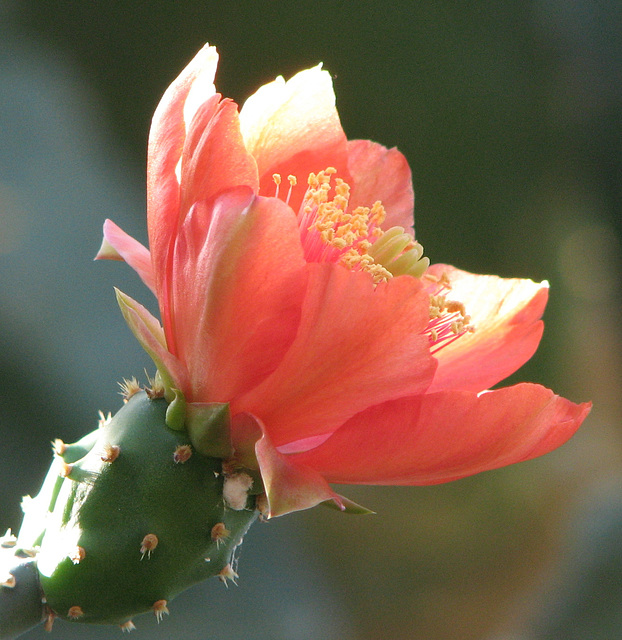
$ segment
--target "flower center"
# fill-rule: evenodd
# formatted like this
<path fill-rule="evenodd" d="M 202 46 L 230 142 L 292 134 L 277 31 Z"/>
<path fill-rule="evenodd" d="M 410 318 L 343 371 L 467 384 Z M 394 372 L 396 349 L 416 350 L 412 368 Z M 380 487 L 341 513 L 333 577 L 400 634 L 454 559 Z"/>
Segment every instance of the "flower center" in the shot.
<path fill-rule="evenodd" d="M 407 275 L 424 280 L 430 299 L 430 319 L 424 333 L 428 335 L 432 354 L 467 333 L 474 331 L 464 306 L 461 302 L 448 298 L 451 286 L 446 274 L 439 278 L 426 272 L 430 263 L 429 259 L 423 256 L 423 247 L 400 227 L 396 226 L 384 231 L 382 227 L 387 214 L 381 202 L 377 200 L 370 208 L 361 206 L 349 211 L 350 187 L 344 180 L 337 178 L 332 182 L 336 169 L 330 167 L 316 174 L 312 172 L 308 178 L 308 185 L 297 216 L 305 259 L 309 262 L 336 262 L 353 271 L 360 270 L 369 273 L 375 284 L 387 281 L 394 276 Z M 288 176 L 289 188 L 287 203 L 297 182 L 295 176 Z M 276 187 L 275 197 L 279 196 L 281 176 L 275 173 L 273 177 Z"/>
<path fill-rule="evenodd" d="M 352 270 L 361 270 L 369 273 L 376 284 L 398 275 L 408 275 L 419 278 L 424 274 L 429 264 L 429 259 L 423 257 L 423 247 L 400 227 L 392 227 L 386 232 L 381 228 L 387 215 L 381 202 L 377 201 L 370 207 L 358 207 L 349 211 L 350 186 L 340 178 L 335 178 L 333 187 L 331 180 L 337 169 L 329 167 L 317 174 L 311 173 L 308 178 L 308 186 L 298 214 L 299 229 L 306 260 L 310 262 L 337 262 Z M 273 177 L 277 187 L 276 196 L 279 192 L 281 177 L 276 173 Z M 296 182 L 295 176 L 289 176 L 290 189 L 287 201 Z"/>

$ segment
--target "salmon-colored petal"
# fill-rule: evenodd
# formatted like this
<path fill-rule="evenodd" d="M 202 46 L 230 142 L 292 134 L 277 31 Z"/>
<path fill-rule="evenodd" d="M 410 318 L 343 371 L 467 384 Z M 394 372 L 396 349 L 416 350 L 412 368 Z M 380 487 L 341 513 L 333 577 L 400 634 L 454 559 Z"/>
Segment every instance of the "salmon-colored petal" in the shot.
<path fill-rule="evenodd" d="M 101 259 L 122 260 L 131 266 L 138 274 L 146 286 L 156 295 L 155 282 L 150 253 L 146 247 L 126 233 L 108 218 L 103 225 L 103 242 L 95 258 L 97 260 Z"/>
<path fill-rule="evenodd" d="M 394 226 L 402 227 L 414 238 L 413 226 L 414 222 L 414 196 L 411 171 L 405 156 L 395 148 L 389 149 L 377 143 L 367 140 L 355 140 L 347 142 L 348 160 L 348 168 L 352 179 L 349 209 L 360 206 L 371 207 L 375 201 L 381 200 L 387 215 L 383 227 L 386 230 Z"/>
<path fill-rule="evenodd" d="M 214 47 L 205 45 L 165 92 L 154 114 L 149 136 L 147 168 L 147 208 L 150 249 L 156 274 L 156 282 L 158 291 L 164 274 L 159 273 L 158 266 L 166 264 L 171 238 L 176 228 L 179 214 L 180 198 L 179 182 L 176 169 L 182 154 L 187 128 L 198 107 L 216 93 L 213 82 L 218 62 L 218 56 Z"/>
<path fill-rule="evenodd" d="M 428 272 L 439 277 L 443 272 L 449 277 L 451 288 L 446 299 L 462 302 L 474 328 L 474 332 L 465 334 L 450 344 L 435 352 L 439 365 L 430 392 L 446 389 L 458 389 L 480 391 L 493 386 L 514 372 L 534 355 L 542 335 L 543 325 L 540 319 L 544 311 L 548 297 L 548 282 L 537 283 L 527 279 L 506 279 L 495 276 L 474 275 L 446 265 L 433 265 Z"/>
<path fill-rule="evenodd" d="M 329 486 L 325 479 L 314 470 L 304 465 L 294 464 L 291 458 L 282 454 L 273 446 L 262 422 L 250 414 L 238 414 L 233 423 L 233 440 L 236 441 L 236 426 L 242 430 L 247 439 L 250 435 L 254 441 L 254 457 L 260 472 L 268 503 L 268 517 L 274 517 L 310 508 L 327 501 L 334 501 L 340 509 L 345 509 L 343 501 Z"/>
<path fill-rule="evenodd" d="M 187 364 L 193 386 L 191 400 L 197 402 L 229 402 L 242 392 L 253 388 L 275 369 L 295 337 L 307 278 L 296 219 L 290 208 L 278 199 L 255 197 L 250 188 L 237 188 L 220 195 L 211 201 L 197 203 L 184 221 L 177 241 L 172 278 L 174 289 L 174 328 L 174 352 Z"/>
<path fill-rule="evenodd" d="M 175 389 L 185 392 L 188 387 L 188 379 L 187 372 L 182 363 L 173 355 L 168 350 L 163 330 L 156 318 L 152 316 L 148 310 L 130 297 L 116 288 L 117 300 L 123 315 L 130 329 L 141 345 L 154 362 L 168 391 Z M 172 397 L 166 398 L 171 401 Z"/>
<path fill-rule="evenodd" d="M 290 203 L 297 212 L 306 189 L 306 181 L 310 172 L 317 172 L 331 166 L 337 168 L 339 177 L 348 178 L 347 167 L 346 139 L 337 112 L 330 74 L 318 66 L 299 73 L 286 82 L 281 77 L 263 86 L 245 102 L 240 112 L 241 130 L 247 149 L 257 160 L 260 179 L 260 194 L 270 196 L 276 194 L 272 175 L 279 172 L 287 185 L 287 175 L 295 175 L 299 184 L 293 191 Z M 287 189 L 283 189 L 282 197 L 287 195 Z"/>
<path fill-rule="evenodd" d="M 352 272 L 337 264 L 309 264 L 309 283 L 303 307 L 299 330 L 291 347 L 274 373 L 257 388 L 236 402 L 234 411 L 246 411 L 260 417 L 266 427 L 275 446 L 329 432 L 363 409 L 387 400 L 426 391 L 437 365 L 429 353 L 427 336 L 420 334 L 427 324 L 429 311 L 428 299 L 419 280 L 405 276 L 374 286 L 369 275 L 363 272 Z"/>
<path fill-rule="evenodd" d="M 416 397 L 405 398 L 374 407 L 354 417 L 339 429 L 324 443 L 315 449 L 292 455 L 296 462 L 312 467 L 330 482 L 358 484 L 421 485 L 440 483 L 537 457 L 551 451 L 565 442 L 574 434 L 589 412 L 591 404 L 575 404 L 538 385 L 522 384 L 481 394 L 462 391 L 448 391 Z"/>
<path fill-rule="evenodd" d="M 195 202 L 208 199 L 220 192 L 238 186 L 247 185 L 256 192 L 259 187 L 256 162 L 252 156 L 246 151 L 240 131 L 237 105 L 228 99 L 220 102 L 217 94 L 200 106 L 193 119 L 185 144 L 182 159 L 181 187 L 182 195 L 180 214 L 180 224 L 187 212 Z"/>

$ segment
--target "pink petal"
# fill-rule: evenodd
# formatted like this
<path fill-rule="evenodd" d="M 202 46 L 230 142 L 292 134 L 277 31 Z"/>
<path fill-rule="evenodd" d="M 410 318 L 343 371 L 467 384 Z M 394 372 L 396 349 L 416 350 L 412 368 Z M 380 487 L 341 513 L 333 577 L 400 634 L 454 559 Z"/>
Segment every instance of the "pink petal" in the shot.
<path fill-rule="evenodd" d="M 255 456 L 261 475 L 269 505 L 269 517 L 281 516 L 291 512 L 312 508 L 322 502 L 334 500 L 340 508 L 343 508 L 342 500 L 329 486 L 322 476 L 312 469 L 303 465 L 295 464 L 291 458 L 280 453 L 273 446 L 262 423 L 250 414 L 239 414 L 234 421 L 234 428 L 240 425 L 246 436 L 253 432 Z"/>
<path fill-rule="evenodd" d="M 181 362 L 168 351 L 164 333 L 157 319 L 152 316 L 147 309 L 131 298 L 115 288 L 119 305 L 127 324 L 138 341 L 155 363 L 167 388 L 180 390 L 185 393 L 188 387 L 186 370 Z"/>
<path fill-rule="evenodd" d="M 450 279 L 451 287 L 446 299 L 462 302 L 476 331 L 464 335 L 435 353 L 439 364 L 430 392 L 446 389 L 458 389 L 479 391 L 493 386 L 514 372 L 534 354 L 542 336 L 543 324 L 540 320 L 548 298 L 548 282 L 537 283 L 526 279 L 505 279 L 494 276 L 484 276 L 471 274 L 446 265 L 433 265 L 428 272 L 437 276 L 446 273 Z"/>
<path fill-rule="evenodd" d="M 295 174 L 299 185 L 294 189 L 290 203 L 293 209 L 297 212 L 306 189 L 306 181 L 310 172 L 317 172 L 331 166 L 337 168 L 339 177 L 348 178 L 347 168 L 346 139 L 337 112 L 330 74 L 318 66 L 298 73 L 287 82 L 281 77 L 263 86 L 252 96 L 247 99 L 240 112 L 240 124 L 247 150 L 257 159 L 260 181 L 260 194 L 270 196 L 276 194 L 272 174 L 279 173 L 287 186 L 287 175 Z M 283 197 L 288 192 L 284 188 Z"/>
<path fill-rule="evenodd" d="M 381 201 L 388 216 L 382 228 L 386 230 L 394 226 L 402 227 L 413 236 L 414 212 L 414 196 L 411 171 L 405 156 L 395 148 L 389 149 L 377 143 L 367 140 L 354 140 L 347 143 L 348 157 L 348 168 L 352 178 L 350 204 L 350 209 L 360 206 L 371 207 L 377 200 Z"/>
<path fill-rule="evenodd" d="M 173 83 L 169 87 L 162 98 L 154 114 L 149 135 L 147 177 L 147 205 L 149 236 L 149 241 L 154 266 L 165 264 L 172 235 L 176 228 L 179 214 L 180 194 L 176 169 L 182 153 L 187 127 L 198 107 L 216 93 L 213 81 L 217 66 L 218 58 L 215 48 L 205 45 Z M 156 272 L 156 284 L 159 291 L 163 273 Z"/>
<path fill-rule="evenodd" d="M 292 211 L 282 201 L 270 198 L 256 198 L 249 188 L 239 188 L 222 194 L 212 201 L 197 203 L 182 225 L 176 248 L 173 274 L 174 292 L 174 325 L 171 331 L 174 351 L 187 365 L 194 385 L 191 400 L 201 402 L 227 402 L 256 385 L 276 368 L 295 336 L 307 278 L 296 219 Z"/>
<path fill-rule="evenodd" d="M 133 268 L 138 274 L 146 286 L 155 294 L 155 284 L 150 252 L 142 244 L 127 234 L 108 218 L 103 225 L 103 240 L 102 245 L 95 258 L 100 259 L 123 260 Z"/>
<path fill-rule="evenodd" d="M 181 176 L 182 196 L 180 215 L 180 224 L 191 205 L 200 200 L 206 200 L 218 193 L 233 187 L 247 185 L 256 192 L 259 188 L 256 163 L 253 157 L 246 151 L 240 131 L 237 105 L 229 100 L 218 102 L 219 95 L 215 95 L 198 109 L 191 125 L 185 144 L 182 159 L 182 172 Z"/>
<path fill-rule="evenodd" d="M 312 467 L 330 482 L 358 484 L 421 485 L 440 483 L 537 457 L 553 450 L 568 440 L 578 428 L 589 412 L 591 404 L 577 405 L 538 385 L 522 384 L 481 394 L 462 391 L 448 391 L 416 397 L 405 398 L 374 407 L 354 417 L 335 432 L 331 438 L 315 449 L 291 456 L 295 461 Z"/>
<path fill-rule="evenodd" d="M 429 353 L 427 337 L 421 333 L 428 321 L 428 299 L 419 280 L 405 276 L 374 286 L 369 275 L 363 272 L 352 272 L 337 264 L 309 264 L 309 283 L 296 338 L 276 371 L 257 388 L 236 402 L 235 411 L 246 411 L 262 419 L 275 446 L 329 432 L 363 409 L 387 400 L 423 392 L 429 386 L 436 364 Z"/>

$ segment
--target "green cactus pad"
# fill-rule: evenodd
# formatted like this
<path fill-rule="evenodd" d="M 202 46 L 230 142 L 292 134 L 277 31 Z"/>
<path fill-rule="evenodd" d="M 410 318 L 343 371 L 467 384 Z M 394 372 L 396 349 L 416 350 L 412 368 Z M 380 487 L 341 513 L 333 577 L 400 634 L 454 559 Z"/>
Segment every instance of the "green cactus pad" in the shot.
<path fill-rule="evenodd" d="M 133 396 L 113 418 L 85 440 L 90 447 L 82 458 L 55 462 L 64 476 L 60 490 L 56 490 L 37 559 L 42 587 L 49 607 L 56 616 L 77 622 L 123 624 L 138 614 L 152 610 L 159 618 L 174 596 L 190 586 L 211 576 L 231 577 L 234 552 L 257 515 L 253 496 L 249 496 L 246 508 L 233 511 L 223 500 L 222 461 L 193 451 L 186 432 L 173 430 L 166 426 L 167 402 L 163 399 L 150 399 L 143 391 Z M 74 453 L 78 449 L 70 445 L 66 450 Z"/>

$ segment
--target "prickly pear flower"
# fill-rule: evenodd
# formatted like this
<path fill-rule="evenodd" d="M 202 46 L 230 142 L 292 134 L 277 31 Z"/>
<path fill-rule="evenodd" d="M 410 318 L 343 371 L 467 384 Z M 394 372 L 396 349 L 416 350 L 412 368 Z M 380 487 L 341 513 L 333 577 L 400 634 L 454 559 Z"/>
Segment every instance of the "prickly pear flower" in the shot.
<path fill-rule="evenodd" d="M 446 265 L 430 264 L 413 232 L 413 194 L 410 169 L 402 153 L 367 140 L 347 141 L 337 114 L 330 75 L 319 66 L 298 73 L 287 82 L 281 77 L 259 89 L 241 108 L 215 91 L 214 80 L 218 58 L 215 49 L 206 45 L 167 90 L 154 115 L 149 139 L 147 215 L 149 250 L 107 220 L 99 257 L 127 261 L 157 297 L 162 324 L 137 302 L 118 291 L 118 300 L 129 326 L 158 367 L 176 428 L 186 428 L 196 449 L 256 473 L 265 487 L 268 515 L 279 515 L 330 501 L 345 509 L 352 505 L 332 490 L 329 483 L 422 485 L 445 482 L 546 454 L 570 438 L 589 412 L 590 404 L 575 404 L 534 383 L 489 390 L 531 358 L 541 338 L 549 285 L 526 280 L 474 275 Z"/>

